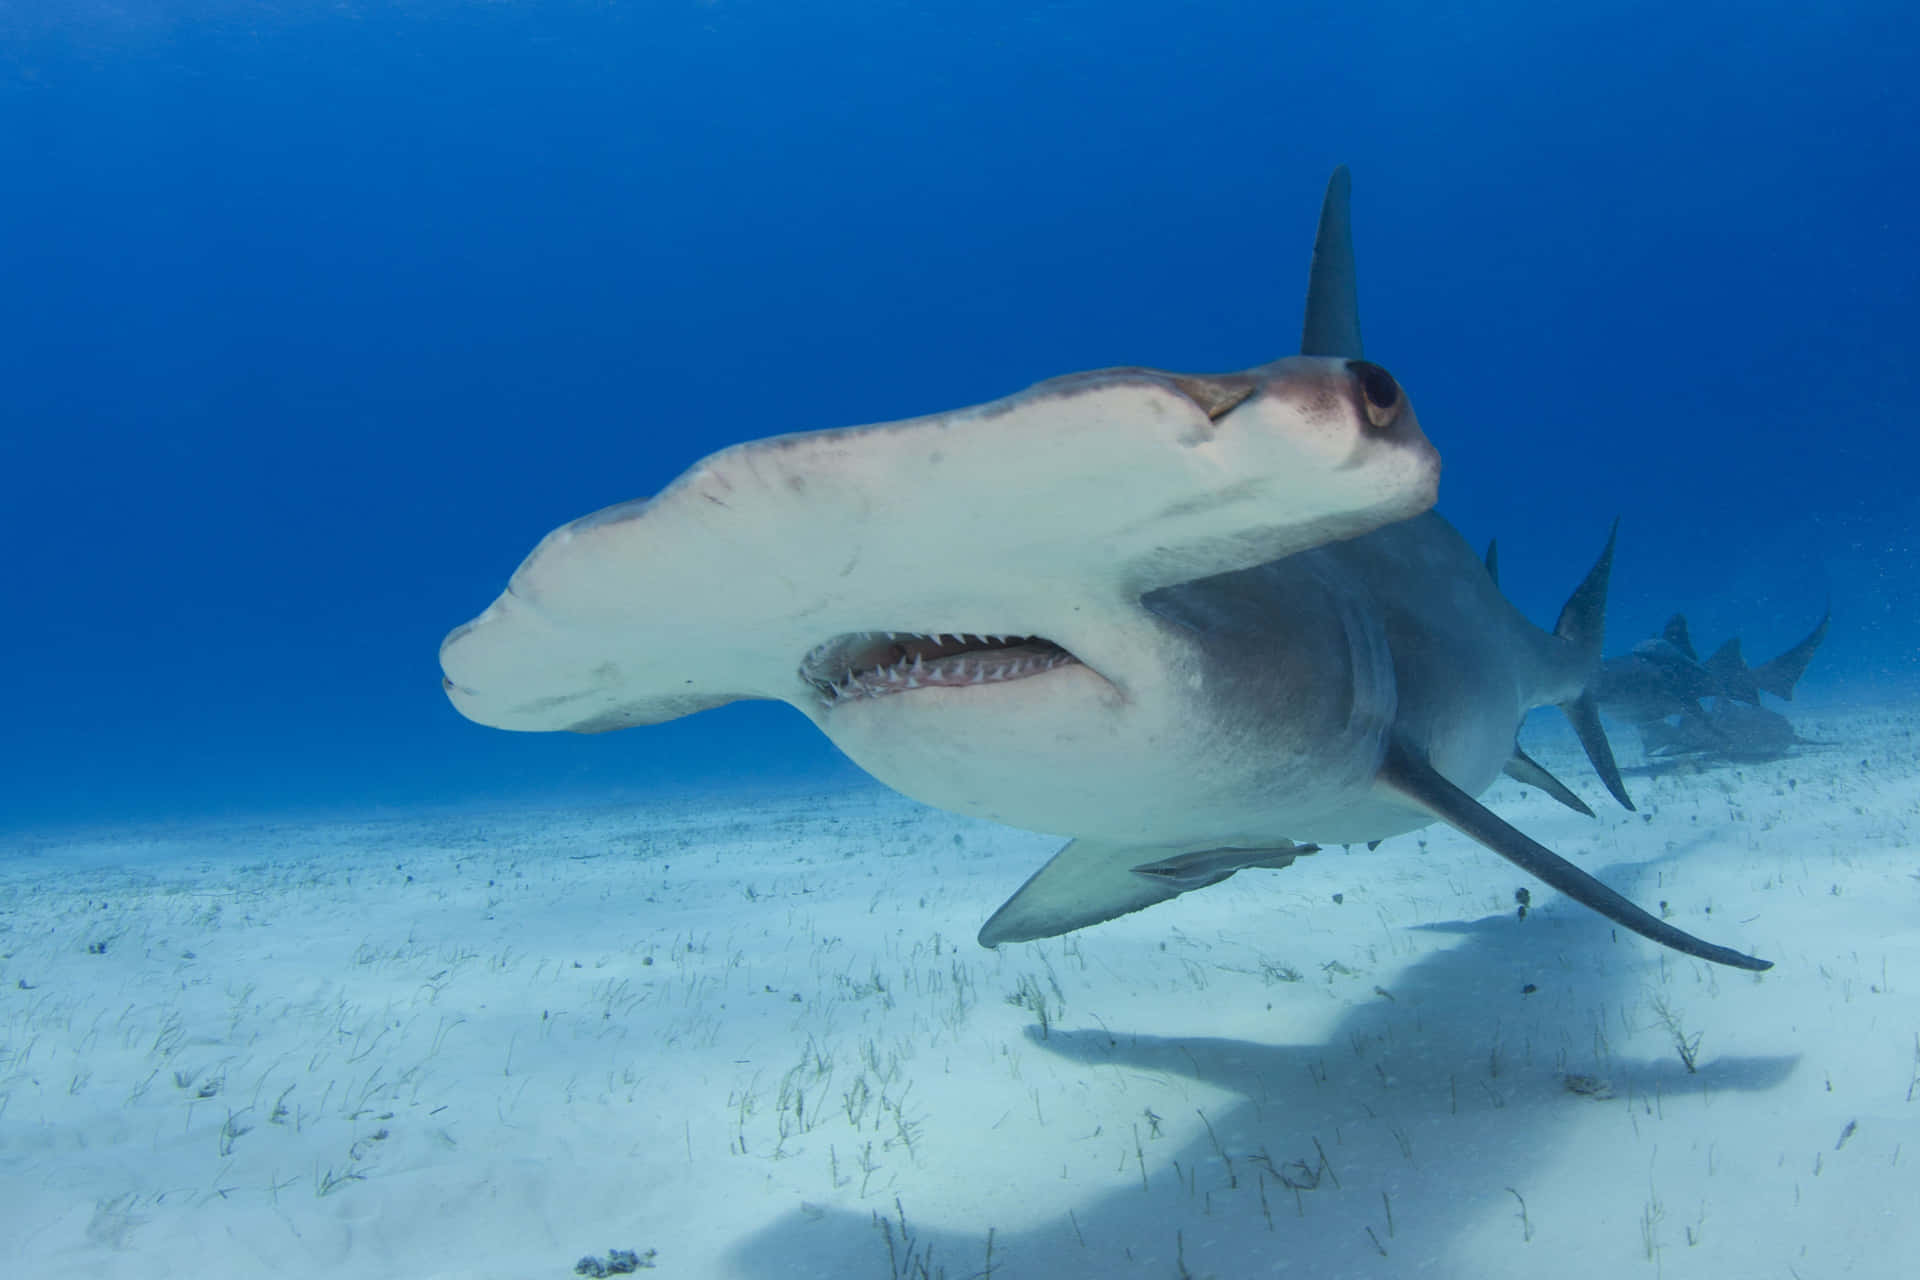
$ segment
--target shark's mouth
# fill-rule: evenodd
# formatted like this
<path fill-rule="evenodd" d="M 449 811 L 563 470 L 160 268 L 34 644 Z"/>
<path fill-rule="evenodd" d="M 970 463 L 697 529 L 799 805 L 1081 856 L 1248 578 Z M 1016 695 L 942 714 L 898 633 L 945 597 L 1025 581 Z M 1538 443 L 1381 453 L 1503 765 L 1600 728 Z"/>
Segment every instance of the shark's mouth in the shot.
<path fill-rule="evenodd" d="M 935 687 L 950 688 L 995 684 L 1028 678 L 1068 665 L 1078 665 L 1080 660 L 1061 646 L 1041 637 L 1016 635 L 928 634 L 901 632 L 865 632 L 839 636 L 814 648 L 803 660 L 798 673 L 829 705 Z"/>

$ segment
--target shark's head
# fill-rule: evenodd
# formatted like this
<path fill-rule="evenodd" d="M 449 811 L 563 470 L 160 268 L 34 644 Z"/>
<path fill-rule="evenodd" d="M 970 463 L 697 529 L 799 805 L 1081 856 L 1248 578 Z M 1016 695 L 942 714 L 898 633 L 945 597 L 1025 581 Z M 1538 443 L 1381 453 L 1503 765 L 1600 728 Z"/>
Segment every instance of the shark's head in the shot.
<path fill-rule="evenodd" d="M 1104 756 L 1152 757 L 1169 720 L 1168 684 L 1189 678 L 1141 597 L 1159 589 L 1268 562 L 1413 516 L 1434 503 L 1440 464 L 1397 380 L 1361 356 L 1342 170 L 1330 186 L 1315 257 L 1302 355 L 1222 376 L 1123 367 L 1061 377 L 981 406 L 897 422 L 752 440 L 702 459 L 655 498 L 607 508 L 552 532 L 519 567 L 502 597 L 443 642 L 447 694 L 464 715 L 495 727 L 593 732 L 661 721 L 740 698 L 782 699 L 802 710 L 857 762 L 902 791 L 945 806 L 992 813 L 968 799 L 1075 754 L 1094 772 Z"/>
<path fill-rule="evenodd" d="M 1363 361 L 1296 356 L 1235 375 L 1201 377 L 1125 368 L 1054 379 L 997 403 L 904 422 L 767 439 L 733 447 L 698 463 L 654 500 L 613 507 L 554 531 L 523 563 L 501 598 L 442 645 L 445 688 L 463 714 L 496 727 L 595 731 L 663 720 L 740 697 L 791 701 L 860 761 L 864 743 L 908 735 L 1026 735 L 1101 724 L 1156 674 L 1136 635 L 1141 595 L 1158 587 L 1260 563 L 1402 519 L 1432 505 L 1440 463 L 1402 389 L 1385 369 Z"/>

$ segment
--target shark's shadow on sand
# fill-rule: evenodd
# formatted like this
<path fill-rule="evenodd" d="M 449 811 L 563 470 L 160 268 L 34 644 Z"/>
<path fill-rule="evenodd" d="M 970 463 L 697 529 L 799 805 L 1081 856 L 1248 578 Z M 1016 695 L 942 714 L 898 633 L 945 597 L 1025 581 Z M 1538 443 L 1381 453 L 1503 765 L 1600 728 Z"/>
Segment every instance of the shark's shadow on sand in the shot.
<path fill-rule="evenodd" d="M 1607 1038 L 1621 1039 L 1620 1008 L 1643 1004 L 1645 946 L 1565 899 L 1545 910 L 1416 928 L 1462 935 L 1464 942 L 1381 977 L 1391 991 L 1352 1006 L 1323 1041 L 1286 1043 L 1289 984 L 1270 987 L 1272 1013 L 1254 1013 L 1272 1039 L 1176 1039 L 1106 1027 L 1027 1032 L 1032 1046 L 1098 1071 L 1114 1069 L 1167 1083 L 1192 1080 L 1239 1097 L 1203 1112 L 1211 1131 L 1179 1146 L 1147 1140 L 1123 1190 L 1109 1182 L 1053 1219 L 1019 1230 L 984 1221 L 959 1229 L 932 1226 L 943 1214 L 932 1182 L 902 1191 L 906 1238 L 892 1197 L 875 1195 L 868 1210 L 795 1210 L 738 1246 L 730 1273 L 767 1280 L 873 1273 L 888 1266 L 890 1233 L 895 1275 L 964 1280 L 987 1273 L 987 1230 L 994 1227 L 992 1275 L 1006 1278 L 1074 1276 L 1227 1277 L 1264 1273 L 1282 1257 L 1291 1272 L 1319 1277 L 1399 1275 L 1461 1258 L 1460 1234 L 1509 1213 L 1516 1249 L 1532 1234 L 1550 1251 L 1552 1223 L 1586 1213 L 1585 1206 L 1534 1202 L 1523 1225 L 1518 1200 L 1539 1168 L 1558 1162 L 1594 1108 L 1614 1108 L 1621 1131 L 1662 1124 L 1665 1101 L 1688 1094 L 1768 1090 L 1788 1079 L 1799 1055 L 1720 1058 L 1705 1051 L 1691 1073 L 1674 1051 L 1640 1059 L 1611 1052 Z M 1142 1109 L 1130 1101 L 1103 1119 L 1102 1147 L 1133 1147 L 1130 1126 L 1149 1133 Z M 977 1137 L 1000 1147 L 1010 1170 L 1035 1160 L 1011 1122 Z M 1649 879 L 1668 857 L 1616 868 L 1609 880 Z M 1353 980 L 1356 999 L 1374 974 Z"/>

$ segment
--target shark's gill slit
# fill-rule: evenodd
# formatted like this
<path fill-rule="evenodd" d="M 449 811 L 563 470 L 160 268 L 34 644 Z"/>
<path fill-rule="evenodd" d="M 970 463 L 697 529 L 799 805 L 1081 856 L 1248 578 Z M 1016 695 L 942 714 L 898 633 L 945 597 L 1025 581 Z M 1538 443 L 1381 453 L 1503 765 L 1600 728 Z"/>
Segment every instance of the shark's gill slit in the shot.
<path fill-rule="evenodd" d="M 853 699 L 878 697 L 929 687 L 961 687 L 998 683 L 1027 678 L 1080 661 L 1059 645 L 1038 636 L 959 633 L 925 633 L 877 631 L 842 635 L 813 648 L 801 663 L 800 675 L 830 704 Z"/>

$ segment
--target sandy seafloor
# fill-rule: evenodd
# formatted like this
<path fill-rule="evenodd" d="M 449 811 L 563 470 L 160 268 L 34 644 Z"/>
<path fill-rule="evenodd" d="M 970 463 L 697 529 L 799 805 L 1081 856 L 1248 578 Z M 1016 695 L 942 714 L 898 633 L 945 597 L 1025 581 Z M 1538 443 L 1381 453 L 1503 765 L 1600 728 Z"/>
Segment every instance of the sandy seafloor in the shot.
<path fill-rule="evenodd" d="M 1525 921 L 1513 909 L 1520 873 L 1444 829 L 1257 873 L 1056 942 L 983 951 L 974 930 L 1058 842 L 932 812 L 883 791 L 340 823 L 102 831 L 6 841 L 0 860 L 0 1229 L 7 1277 L 568 1277 L 581 1256 L 647 1250 L 659 1277 L 1335 1277 L 1910 1276 L 1920 1248 L 1920 713 L 1832 708 L 1795 716 L 1801 734 L 1834 742 L 1776 763 L 1628 772 L 1642 811 L 1584 819 L 1504 780 L 1486 798 L 1502 815 L 1688 929 L 1777 961 L 1763 977 L 1714 967 L 1634 939 L 1538 885 Z M 1603 795 L 1567 737 L 1528 730 L 1534 752 L 1596 802 Z M 1698 1045 L 1689 1072 L 1660 1010 Z"/>

